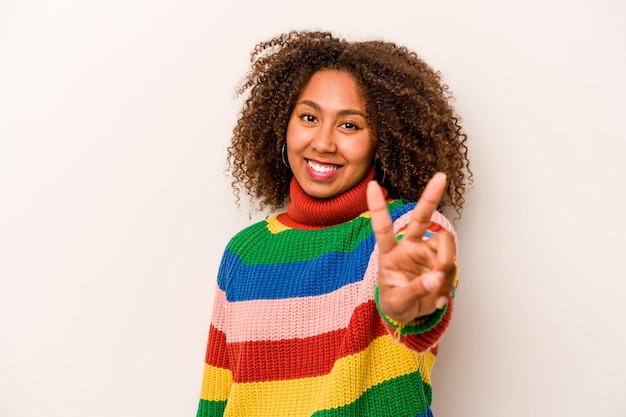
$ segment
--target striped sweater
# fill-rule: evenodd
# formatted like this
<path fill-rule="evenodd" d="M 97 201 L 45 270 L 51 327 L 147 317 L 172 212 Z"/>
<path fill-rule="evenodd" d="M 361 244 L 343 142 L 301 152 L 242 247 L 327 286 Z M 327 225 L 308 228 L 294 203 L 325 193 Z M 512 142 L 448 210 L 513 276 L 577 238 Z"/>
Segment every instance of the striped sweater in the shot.
<path fill-rule="evenodd" d="M 419 417 L 432 416 L 430 408 L 432 396 L 430 376 L 435 361 L 438 343 L 450 320 L 452 297 L 441 314 L 434 313 L 429 328 L 421 334 L 393 337 L 393 331 L 379 315 L 374 299 L 377 273 L 377 251 L 368 212 L 364 212 L 348 221 L 325 227 L 298 224 L 289 213 L 297 213 L 295 209 L 255 224 L 238 233 L 227 245 L 220 267 L 207 348 L 198 417 L 223 416 L 277 417 L 282 416 L 368 416 Z M 387 203 L 397 235 L 401 236 L 415 204 L 394 200 Z M 444 228 L 454 233 L 448 221 L 438 213 L 434 214 L 428 234 Z M 359 203 L 349 205 L 349 211 L 362 206 L 365 189 L 357 190 Z"/>

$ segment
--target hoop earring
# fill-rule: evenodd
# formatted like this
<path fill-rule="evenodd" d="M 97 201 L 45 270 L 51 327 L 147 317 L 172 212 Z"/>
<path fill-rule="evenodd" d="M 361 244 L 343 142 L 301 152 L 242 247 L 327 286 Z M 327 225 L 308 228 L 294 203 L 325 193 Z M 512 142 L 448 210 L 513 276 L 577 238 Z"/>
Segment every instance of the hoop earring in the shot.
<path fill-rule="evenodd" d="M 286 159 L 286 142 L 283 142 L 282 146 L 281 147 L 281 158 L 283 163 L 286 167 L 290 169 L 290 167 Z"/>

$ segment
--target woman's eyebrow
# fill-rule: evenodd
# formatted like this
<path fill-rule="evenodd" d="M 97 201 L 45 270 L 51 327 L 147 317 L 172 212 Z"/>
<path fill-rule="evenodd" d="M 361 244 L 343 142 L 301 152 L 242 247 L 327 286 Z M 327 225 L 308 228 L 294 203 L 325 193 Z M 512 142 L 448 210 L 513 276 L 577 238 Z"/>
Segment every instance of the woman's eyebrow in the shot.
<path fill-rule="evenodd" d="M 339 115 L 357 115 L 366 118 L 366 115 L 362 112 L 358 110 L 352 109 L 346 109 L 338 112 Z M 311 107 L 316 110 L 316 111 L 321 112 L 321 106 L 315 102 L 310 100 L 303 100 L 295 104 L 298 105 L 306 105 Z"/>

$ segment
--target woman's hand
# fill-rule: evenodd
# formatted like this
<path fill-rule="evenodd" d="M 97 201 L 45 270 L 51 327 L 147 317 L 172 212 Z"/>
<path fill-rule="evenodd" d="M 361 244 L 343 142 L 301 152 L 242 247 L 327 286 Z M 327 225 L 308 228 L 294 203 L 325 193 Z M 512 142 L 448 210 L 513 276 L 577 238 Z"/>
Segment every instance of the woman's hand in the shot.
<path fill-rule="evenodd" d="M 391 218 L 387 210 L 385 200 L 379 185 L 373 181 L 368 185 L 367 194 L 368 207 L 371 213 L 371 221 L 379 249 L 379 269 L 378 273 L 379 307 L 386 316 L 400 322 L 409 322 L 419 317 L 431 314 L 447 302 L 456 273 L 454 236 L 444 229 L 425 241 L 423 237 L 430 223 L 431 216 L 436 209 L 446 187 L 446 175 L 438 172 L 428 182 L 414 210 L 404 236 L 399 242 L 396 238 Z"/>

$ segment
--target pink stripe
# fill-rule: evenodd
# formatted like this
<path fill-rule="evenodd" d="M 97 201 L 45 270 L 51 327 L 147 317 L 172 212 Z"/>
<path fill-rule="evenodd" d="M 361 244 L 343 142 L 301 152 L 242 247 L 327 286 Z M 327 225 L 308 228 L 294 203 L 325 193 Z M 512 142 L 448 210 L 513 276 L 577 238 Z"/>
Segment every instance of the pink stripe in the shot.
<path fill-rule="evenodd" d="M 372 272 L 371 261 L 363 281 L 347 285 L 331 293 L 318 296 L 271 300 L 255 300 L 235 302 L 226 301 L 224 292 L 218 289 L 215 302 L 223 303 L 228 312 L 226 319 L 221 325 L 214 321 L 214 326 L 227 334 L 227 342 L 232 343 L 258 341 L 274 341 L 315 336 L 347 327 L 354 310 L 360 305 L 372 299 L 375 285 L 375 276 Z M 229 322 L 228 318 L 247 318 L 246 323 Z"/>
<path fill-rule="evenodd" d="M 255 300 L 235 302 L 227 302 L 225 292 L 217 287 L 215 296 L 212 323 L 217 329 L 227 334 L 228 343 L 259 341 L 272 341 L 311 337 L 347 327 L 354 310 L 360 305 L 372 300 L 378 271 L 378 249 L 375 245 L 363 281 L 347 285 L 331 293 L 318 296 L 271 300 Z M 409 222 L 411 213 L 407 213 L 394 222 L 394 229 L 396 233 Z M 432 220 L 454 233 L 448 221 L 441 214 L 436 212 Z"/>
<path fill-rule="evenodd" d="M 211 320 L 211 324 L 217 329 L 224 332 L 225 314 L 225 307 L 227 303 L 226 298 L 225 292 L 216 285 L 215 294 L 213 304 L 213 310 Z"/>

